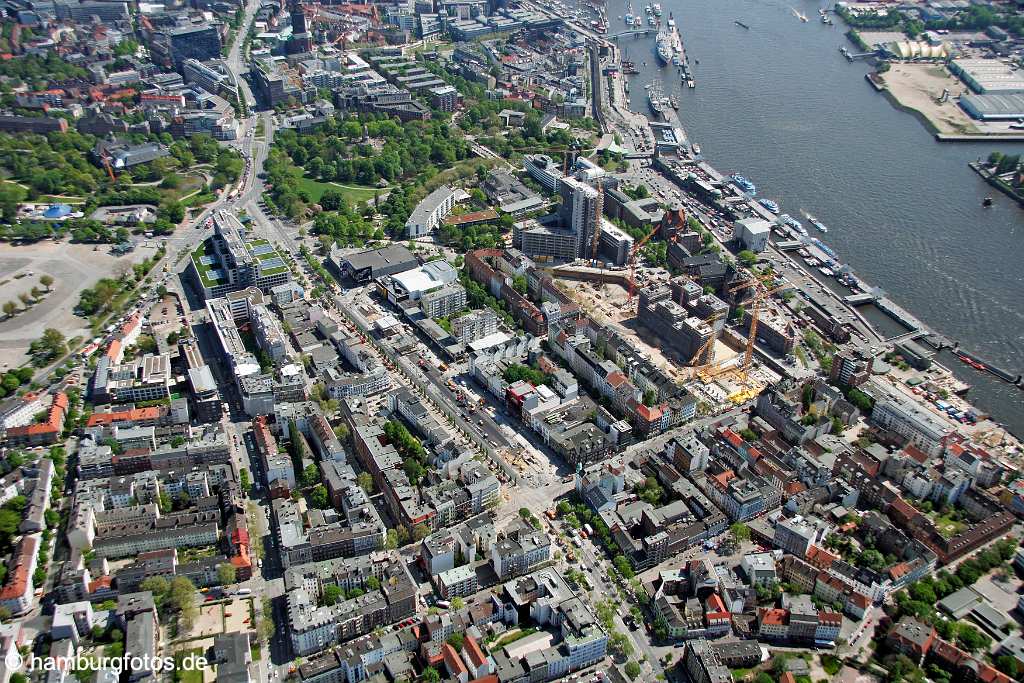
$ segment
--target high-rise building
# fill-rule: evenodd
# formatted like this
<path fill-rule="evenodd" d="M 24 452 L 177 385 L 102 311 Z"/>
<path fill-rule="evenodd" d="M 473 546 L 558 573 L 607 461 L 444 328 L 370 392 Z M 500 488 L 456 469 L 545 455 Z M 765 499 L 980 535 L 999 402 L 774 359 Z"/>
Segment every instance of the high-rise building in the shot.
<path fill-rule="evenodd" d="M 306 18 L 301 4 L 297 2 L 292 2 L 290 9 L 290 13 L 292 29 L 292 34 L 300 34 L 307 33 Z"/>
<path fill-rule="evenodd" d="M 292 31 L 292 35 L 289 39 L 286 45 L 286 52 L 289 54 L 298 54 L 312 52 L 312 38 L 307 29 L 306 18 L 300 2 L 292 2 L 290 6 L 290 15 Z"/>
<path fill-rule="evenodd" d="M 590 257 L 592 243 L 596 233 L 599 237 L 603 207 L 603 194 L 599 189 L 573 177 L 567 177 L 562 180 L 559 187 L 562 203 L 559 212 L 562 225 L 570 229 L 577 237 L 577 256 Z"/>
<path fill-rule="evenodd" d="M 206 24 L 204 25 L 192 25 L 174 28 L 163 33 L 155 35 L 150 47 L 154 60 L 167 66 L 171 66 L 180 71 L 183 63 L 186 59 L 195 59 L 201 62 L 221 58 L 222 43 L 218 24 Z"/>

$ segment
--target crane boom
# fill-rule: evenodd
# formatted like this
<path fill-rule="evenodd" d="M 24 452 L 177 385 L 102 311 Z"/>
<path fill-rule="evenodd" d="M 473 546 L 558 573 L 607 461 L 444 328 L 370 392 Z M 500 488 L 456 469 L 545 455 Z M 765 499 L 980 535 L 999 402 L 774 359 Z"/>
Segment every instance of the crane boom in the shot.
<path fill-rule="evenodd" d="M 628 299 L 631 305 L 635 292 L 635 280 L 636 258 L 639 251 L 654 235 L 660 228 L 660 226 L 656 226 L 649 232 L 631 249 L 629 257 L 630 265 L 629 290 L 629 295 Z"/>

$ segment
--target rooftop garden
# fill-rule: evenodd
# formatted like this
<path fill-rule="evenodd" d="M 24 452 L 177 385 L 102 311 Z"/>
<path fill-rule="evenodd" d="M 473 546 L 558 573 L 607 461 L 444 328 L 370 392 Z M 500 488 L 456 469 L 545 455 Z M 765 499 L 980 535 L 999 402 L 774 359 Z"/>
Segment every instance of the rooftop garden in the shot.
<path fill-rule="evenodd" d="M 213 251 L 208 246 L 207 241 L 203 241 L 192 254 L 192 258 L 193 264 L 204 286 L 211 287 L 218 285 L 222 281 L 212 275 L 217 269 L 215 265 L 209 265 L 202 262 L 203 257 L 208 256 L 213 256 Z"/>

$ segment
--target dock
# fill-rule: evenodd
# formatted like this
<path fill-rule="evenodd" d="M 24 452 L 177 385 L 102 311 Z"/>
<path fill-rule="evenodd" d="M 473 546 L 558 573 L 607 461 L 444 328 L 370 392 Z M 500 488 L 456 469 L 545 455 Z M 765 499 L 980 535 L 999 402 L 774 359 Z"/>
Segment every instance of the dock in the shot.
<path fill-rule="evenodd" d="M 867 293 L 851 294 L 844 297 L 844 301 L 851 306 L 860 306 L 875 303 L 876 299 L 875 295 Z"/>

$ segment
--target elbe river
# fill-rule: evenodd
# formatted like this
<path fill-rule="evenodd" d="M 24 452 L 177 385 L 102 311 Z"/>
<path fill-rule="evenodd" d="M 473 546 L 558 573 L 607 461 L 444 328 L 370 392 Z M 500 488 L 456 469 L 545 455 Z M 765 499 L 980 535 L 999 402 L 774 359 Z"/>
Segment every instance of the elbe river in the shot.
<path fill-rule="evenodd" d="M 845 28 L 838 16 L 834 27 L 821 24 L 817 4 L 806 0 L 661 0 L 664 24 L 672 13 L 678 25 L 696 81 L 696 89 L 682 87 L 674 66 L 661 67 L 654 52 L 654 35 L 618 40 L 642 73 L 630 77 L 631 109 L 648 114 L 645 84 L 658 79 L 667 94 L 675 93 L 680 99 L 680 118 L 690 139 L 700 144 L 704 158 L 722 173 L 740 173 L 756 183 L 758 198 L 772 198 L 816 235 L 804 216 L 810 212 L 830 229 L 822 238 L 859 274 L 936 331 L 983 358 L 1016 374 L 1024 369 L 1024 209 L 988 186 L 966 164 L 995 150 L 1022 154 L 1024 143 L 939 143 L 913 115 L 897 110 L 863 78 L 870 68 L 865 62 L 849 62 L 838 52 L 841 45 L 857 51 L 844 35 Z M 990 375 L 968 368 L 947 352 L 938 358 L 973 386 L 967 397 L 1018 435 L 1024 436 L 1024 392 Z M 624 30 L 625 1 L 609 0 L 609 33 Z M 880 328 L 891 336 L 905 330 L 881 315 Z M 995 206 L 983 209 L 982 200 L 991 193 Z M 807 24 L 795 17 L 794 8 L 808 17 Z M 644 0 L 632 7 L 644 17 Z M 751 27 L 747 30 L 734 23 L 737 19 Z"/>

